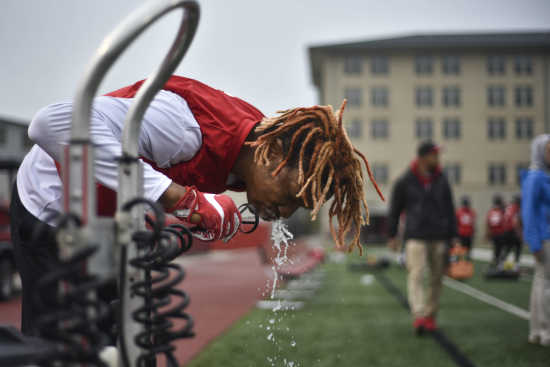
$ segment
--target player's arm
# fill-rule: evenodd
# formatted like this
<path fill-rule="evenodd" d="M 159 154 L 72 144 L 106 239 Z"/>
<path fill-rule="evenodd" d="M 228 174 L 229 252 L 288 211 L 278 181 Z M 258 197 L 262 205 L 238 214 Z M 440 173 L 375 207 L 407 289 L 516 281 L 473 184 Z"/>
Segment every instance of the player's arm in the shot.
<path fill-rule="evenodd" d="M 398 245 L 396 237 L 398 230 L 399 220 L 400 216 L 404 209 L 406 204 L 406 188 L 404 184 L 404 180 L 399 179 L 396 183 L 392 192 L 390 204 L 390 209 L 388 219 L 388 233 L 389 237 L 388 242 L 388 247 L 392 250 L 397 251 Z"/>
<path fill-rule="evenodd" d="M 120 121 L 107 120 L 109 104 L 94 103 L 91 113 L 90 129 L 91 139 L 94 146 L 94 157 L 95 179 L 107 187 L 116 191 L 118 186 L 118 163 L 116 158 L 121 156 L 120 134 L 116 135 L 117 129 L 121 131 L 126 111 L 120 111 Z M 29 127 L 29 137 L 52 157 L 58 163 L 63 162 L 64 150 L 68 145 L 70 138 L 72 115 L 72 102 L 68 101 L 50 105 L 40 110 L 34 117 Z M 156 202 L 173 181 L 161 173 L 156 171 L 149 165 L 142 162 L 144 174 L 144 197 Z M 145 142 L 139 141 L 140 147 L 145 146 Z"/>
<path fill-rule="evenodd" d="M 446 196 L 447 206 L 448 210 L 447 215 L 450 221 L 449 226 L 449 230 L 448 237 L 452 244 L 459 242 L 457 235 L 458 232 L 457 227 L 456 212 L 455 210 L 453 196 L 451 188 L 449 182 L 445 177 Z"/>

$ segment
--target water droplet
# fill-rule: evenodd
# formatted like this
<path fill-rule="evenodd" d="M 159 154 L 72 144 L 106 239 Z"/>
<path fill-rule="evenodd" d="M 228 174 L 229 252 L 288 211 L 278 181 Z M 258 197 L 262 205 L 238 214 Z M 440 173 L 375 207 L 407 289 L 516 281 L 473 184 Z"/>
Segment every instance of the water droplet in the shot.
<path fill-rule="evenodd" d="M 271 333 L 267 336 L 267 340 L 270 340 L 270 342 L 273 338 L 273 333 Z"/>
<path fill-rule="evenodd" d="M 270 324 L 274 324 L 275 323 L 275 319 L 270 319 L 269 322 Z"/>
<path fill-rule="evenodd" d="M 296 343 L 293 339 L 290 343 L 291 346 L 294 347 L 296 346 Z"/>

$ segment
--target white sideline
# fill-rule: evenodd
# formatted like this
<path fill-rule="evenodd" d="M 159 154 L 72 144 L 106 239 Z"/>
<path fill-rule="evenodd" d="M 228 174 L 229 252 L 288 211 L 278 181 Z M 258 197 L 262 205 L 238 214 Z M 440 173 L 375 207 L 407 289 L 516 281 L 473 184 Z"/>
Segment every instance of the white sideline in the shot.
<path fill-rule="evenodd" d="M 527 311 L 521 308 L 503 301 L 495 297 L 490 295 L 470 286 L 455 280 L 449 277 L 445 276 L 443 280 L 443 284 L 455 290 L 466 294 L 481 301 L 491 305 L 525 320 L 530 320 L 530 313 Z"/>

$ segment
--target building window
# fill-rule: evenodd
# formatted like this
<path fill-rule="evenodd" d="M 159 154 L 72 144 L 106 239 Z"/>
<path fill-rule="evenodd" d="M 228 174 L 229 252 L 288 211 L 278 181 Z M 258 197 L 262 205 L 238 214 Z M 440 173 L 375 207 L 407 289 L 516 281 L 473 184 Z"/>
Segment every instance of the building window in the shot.
<path fill-rule="evenodd" d="M 433 123 L 431 119 L 417 119 L 415 122 L 415 137 L 421 140 L 431 140 L 433 136 Z"/>
<path fill-rule="evenodd" d="M 360 107 L 362 103 L 362 89 L 358 88 L 346 88 L 344 94 L 344 98 L 347 99 L 349 106 L 356 107 Z"/>
<path fill-rule="evenodd" d="M 419 107 L 424 106 L 432 106 L 433 104 L 433 88 L 429 86 L 423 86 L 419 87 L 416 87 L 415 96 L 416 105 Z"/>
<path fill-rule="evenodd" d="M 453 164 L 449 164 L 445 165 L 443 171 L 447 178 L 449 182 L 449 183 L 453 184 L 458 185 L 461 183 L 461 165 L 457 163 Z"/>
<path fill-rule="evenodd" d="M 460 74 L 460 60 L 458 56 L 444 56 L 442 61 L 442 65 L 443 73 L 449 75 L 456 75 Z"/>
<path fill-rule="evenodd" d="M 433 72 L 433 57 L 431 56 L 421 55 L 423 56 L 416 56 L 415 61 L 415 70 L 417 75 L 431 75 Z"/>
<path fill-rule="evenodd" d="M 0 126 L 0 146 L 2 146 L 6 144 L 7 138 L 7 129 L 5 125 L 1 125 L 3 126 Z"/>
<path fill-rule="evenodd" d="M 459 119 L 457 118 L 449 118 L 443 120 L 443 137 L 446 139 L 453 139 L 457 140 L 460 139 L 461 135 L 461 123 Z"/>
<path fill-rule="evenodd" d="M 371 90 L 371 102 L 373 106 L 388 106 L 389 102 L 389 95 L 388 88 L 386 87 L 373 87 Z"/>
<path fill-rule="evenodd" d="M 459 107 L 461 103 L 460 89 L 456 86 L 452 86 L 450 87 L 444 87 L 443 90 L 443 99 L 442 101 L 444 106 L 448 107 L 452 106 L 455 107 Z"/>
<path fill-rule="evenodd" d="M 532 119 L 530 118 L 525 117 L 521 117 L 516 119 L 515 124 L 516 138 L 519 139 L 532 139 L 534 135 L 534 124 Z"/>
<path fill-rule="evenodd" d="M 372 171 L 376 181 L 380 184 L 384 184 L 388 183 L 389 179 L 389 172 L 388 165 L 386 164 L 375 163 L 372 167 Z"/>
<path fill-rule="evenodd" d="M 515 57 L 514 69 L 516 74 L 519 75 L 532 75 L 533 71 L 533 65 L 532 58 L 529 56 L 523 55 L 519 55 Z"/>
<path fill-rule="evenodd" d="M 371 123 L 371 137 L 374 139 L 387 139 L 389 136 L 389 128 L 388 121 L 386 120 L 373 120 Z"/>
<path fill-rule="evenodd" d="M 500 55 L 492 55 L 487 57 L 487 71 L 489 75 L 505 75 L 506 59 L 504 56 Z"/>
<path fill-rule="evenodd" d="M 506 122 L 504 118 L 495 118 L 493 117 L 488 119 L 487 131 L 487 135 L 489 140 L 504 140 L 506 137 Z"/>
<path fill-rule="evenodd" d="M 519 187 L 521 184 L 522 173 L 527 170 L 528 170 L 529 166 L 529 164 L 527 163 L 518 163 L 516 166 L 516 183 Z"/>
<path fill-rule="evenodd" d="M 519 86 L 515 88 L 515 105 L 518 107 L 531 107 L 533 104 L 533 91 L 531 86 Z"/>
<path fill-rule="evenodd" d="M 490 163 L 488 169 L 488 181 L 489 185 L 502 185 L 506 184 L 507 179 L 506 174 L 506 168 L 505 164 L 501 163 Z"/>
<path fill-rule="evenodd" d="M 349 74 L 360 74 L 362 71 L 362 58 L 359 56 L 354 55 L 352 56 L 348 56 L 344 58 L 344 73 Z"/>
<path fill-rule="evenodd" d="M 503 86 L 489 86 L 487 89 L 487 102 L 489 106 L 503 106 L 506 104 L 505 97 L 505 87 Z"/>
<path fill-rule="evenodd" d="M 387 56 L 373 56 L 371 59 L 371 72 L 374 74 L 388 74 L 389 72 L 389 61 Z"/>
<path fill-rule="evenodd" d="M 358 119 L 355 119 L 350 122 L 346 124 L 346 131 L 349 137 L 354 138 L 360 138 L 362 135 L 362 121 Z"/>

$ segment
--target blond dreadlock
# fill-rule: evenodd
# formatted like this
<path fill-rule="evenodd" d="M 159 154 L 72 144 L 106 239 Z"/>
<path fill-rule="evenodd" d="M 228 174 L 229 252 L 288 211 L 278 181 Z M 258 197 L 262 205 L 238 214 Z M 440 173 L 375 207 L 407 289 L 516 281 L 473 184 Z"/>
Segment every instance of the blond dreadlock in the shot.
<path fill-rule="evenodd" d="M 272 154 L 280 150 L 280 140 L 290 136 L 290 143 L 285 157 L 272 173 L 274 177 L 288 164 L 297 158 L 299 191 L 296 197 L 302 198 L 307 207 L 312 208 L 311 216 L 314 221 L 319 211 L 333 191 L 334 199 L 329 211 L 330 230 L 338 248 L 346 248 L 351 252 L 356 246 L 362 255 L 362 248 L 359 242 L 361 225 L 369 224 L 369 212 L 364 193 L 364 178 L 360 158 L 365 164 L 369 178 L 381 199 L 385 200 L 374 178 L 367 160 L 361 152 L 354 148 L 342 124 L 342 115 L 347 102 L 344 100 L 339 110 L 335 114 L 331 106 L 315 106 L 307 108 L 297 108 L 279 112 L 280 116 L 264 118 L 256 130 L 260 135 L 255 141 L 246 143 L 256 148 L 254 159 L 261 164 L 269 165 Z M 345 245 L 345 236 L 353 226 L 354 232 L 350 243 Z M 333 223 L 333 216 L 337 216 L 338 228 L 336 232 Z M 306 156 L 306 151 L 313 151 L 310 157 Z M 366 221 L 363 215 L 361 206 L 364 206 Z"/>

